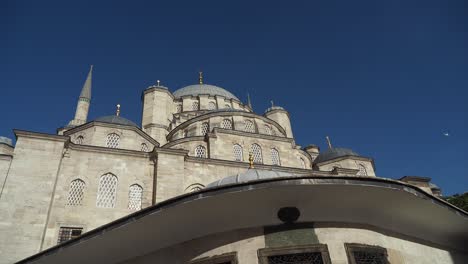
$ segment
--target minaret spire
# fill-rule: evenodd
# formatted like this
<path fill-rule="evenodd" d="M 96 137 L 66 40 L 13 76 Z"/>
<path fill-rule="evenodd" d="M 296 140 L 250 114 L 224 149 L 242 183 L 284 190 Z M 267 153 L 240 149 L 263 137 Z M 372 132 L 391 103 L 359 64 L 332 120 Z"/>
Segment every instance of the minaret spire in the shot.
<path fill-rule="evenodd" d="M 90 104 L 91 99 L 92 81 L 92 77 L 93 65 L 91 65 L 85 82 L 82 88 L 78 101 L 76 109 L 75 116 L 73 120 L 69 122 L 69 126 L 77 126 L 86 123 Z"/>

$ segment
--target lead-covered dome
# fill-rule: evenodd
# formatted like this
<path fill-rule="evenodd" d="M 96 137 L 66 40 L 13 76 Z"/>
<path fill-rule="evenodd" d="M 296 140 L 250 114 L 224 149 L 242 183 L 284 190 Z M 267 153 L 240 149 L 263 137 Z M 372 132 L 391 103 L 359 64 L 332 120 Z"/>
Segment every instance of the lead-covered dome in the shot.
<path fill-rule="evenodd" d="M 196 85 L 192 85 L 181 88 L 173 92 L 174 97 L 179 98 L 183 96 L 196 96 L 206 94 L 216 96 L 214 95 L 222 96 L 229 99 L 234 99 L 240 101 L 237 97 L 228 91 L 220 87 L 212 85 L 204 84 L 194 84 Z"/>
<path fill-rule="evenodd" d="M 318 163 L 323 162 L 341 157 L 348 156 L 361 156 L 352 150 L 345 148 L 337 148 L 333 147 L 326 150 L 320 153 L 314 161 L 314 163 Z"/>
<path fill-rule="evenodd" d="M 259 180 L 266 179 L 286 177 L 292 177 L 299 176 L 293 173 L 269 170 L 265 170 L 249 169 L 246 172 L 235 175 L 229 176 L 219 180 L 211 183 L 206 186 L 206 188 L 221 186 L 226 185 L 242 183 Z"/>
<path fill-rule="evenodd" d="M 138 125 L 132 121 L 129 120 L 120 116 L 112 115 L 108 116 L 103 116 L 95 119 L 95 121 L 107 123 L 111 123 L 115 124 L 133 126 L 138 127 Z"/>

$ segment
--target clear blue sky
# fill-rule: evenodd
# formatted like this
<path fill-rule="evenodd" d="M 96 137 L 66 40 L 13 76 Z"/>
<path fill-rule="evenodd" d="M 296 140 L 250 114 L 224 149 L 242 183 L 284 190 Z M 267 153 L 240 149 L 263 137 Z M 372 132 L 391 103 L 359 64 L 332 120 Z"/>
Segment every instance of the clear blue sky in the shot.
<path fill-rule="evenodd" d="M 115 113 L 115 103 L 122 103 L 122 115 L 138 123 L 141 119 L 141 91 L 159 79 L 172 90 L 197 82 L 197 70 L 205 71 L 205 82 L 226 88 L 245 101 L 247 91 L 251 94 L 255 112 L 262 114 L 272 100 L 290 111 L 296 140 L 299 145 L 316 144 L 325 149 L 325 136 L 329 134 L 335 146 L 348 147 L 365 156 L 374 157 L 378 176 L 392 178 L 408 175 L 430 176 L 442 188 L 445 194 L 468 191 L 468 4 L 465 0 L 439 1 L 426 0 L 416 1 L 205 1 L 107 1 L 7 1 L 0 2 L 0 135 L 14 137 L 12 128 L 52 133 L 73 118 L 76 102 L 90 65 L 94 63 L 93 96 L 89 119 Z M 450 137 L 442 136 L 445 130 L 450 130 Z"/>

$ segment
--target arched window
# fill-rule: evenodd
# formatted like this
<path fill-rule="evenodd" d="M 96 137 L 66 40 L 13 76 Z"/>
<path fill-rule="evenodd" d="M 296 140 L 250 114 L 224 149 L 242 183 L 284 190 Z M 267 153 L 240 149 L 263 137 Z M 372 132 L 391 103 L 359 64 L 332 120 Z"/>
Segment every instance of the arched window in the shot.
<path fill-rule="evenodd" d="M 256 163 L 263 163 L 262 154 L 262 152 L 261 147 L 257 144 L 252 144 L 251 147 L 251 151 L 253 158 L 253 162 Z"/>
<path fill-rule="evenodd" d="M 229 109 L 232 107 L 228 104 L 225 104 L 224 108 Z"/>
<path fill-rule="evenodd" d="M 142 201 L 143 188 L 139 185 L 138 184 L 134 184 L 129 187 L 128 207 L 128 209 L 135 210 L 139 210 L 141 209 Z"/>
<path fill-rule="evenodd" d="M 232 121 L 229 119 L 224 119 L 221 124 L 221 128 L 226 129 L 232 129 Z"/>
<path fill-rule="evenodd" d="M 67 205 L 72 206 L 81 206 L 84 197 L 84 193 L 85 183 L 83 180 L 79 179 L 74 179 L 70 184 L 67 202 Z"/>
<path fill-rule="evenodd" d="M 97 207 L 108 208 L 113 208 L 115 207 L 117 187 L 117 183 L 118 181 L 116 176 L 110 173 L 107 173 L 100 178 L 97 196 L 97 199 L 96 203 Z"/>
<path fill-rule="evenodd" d="M 272 148 L 271 150 L 271 154 L 272 164 L 274 165 L 278 165 L 279 167 L 280 163 L 280 159 L 278 150 L 277 150 L 274 148 Z"/>
<path fill-rule="evenodd" d="M 203 124 L 202 122 L 201 129 L 201 135 L 206 135 L 209 131 L 209 124 L 208 122 L 204 122 Z"/>
<path fill-rule="evenodd" d="M 255 129 L 254 124 L 251 120 L 245 120 L 244 124 L 245 126 L 245 127 L 244 131 L 246 132 L 255 133 Z"/>
<path fill-rule="evenodd" d="M 195 156 L 201 158 L 206 158 L 206 148 L 204 146 L 200 145 L 195 148 Z"/>
<path fill-rule="evenodd" d="M 272 130 L 270 126 L 269 125 L 265 125 L 264 129 L 265 127 L 265 133 L 268 135 L 272 135 Z"/>
<path fill-rule="evenodd" d="M 233 145 L 233 149 L 234 159 L 236 161 L 243 161 L 243 151 L 242 147 L 238 144 L 234 144 L 236 145 Z"/>
<path fill-rule="evenodd" d="M 302 158 L 300 158 L 301 165 L 303 169 L 306 169 L 307 167 L 305 160 Z"/>
<path fill-rule="evenodd" d="M 208 110 L 215 110 L 216 108 L 216 104 L 213 102 L 209 102 L 208 105 Z"/>
<path fill-rule="evenodd" d="M 141 146 L 141 151 L 146 152 L 150 151 L 149 150 L 149 148 L 147 144 L 146 143 L 142 143 Z"/>
<path fill-rule="evenodd" d="M 194 101 L 192 104 L 192 110 L 194 111 L 199 110 L 199 102 L 198 101 Z"/>
<path fill-rule="evenodd" d="M 182 112 L 182 104 L 177 104 L 176 107 L 176 112 L 178 113 Z"/>
<path fill-rule="evenodd" d="M 112 134 L 108 134 L 107 137 L 106 146 L 109 148 L 118 148 L 119 146 L 120 136 L 115 133 L 110 133 Z"/>
<path fill-rule="evenodd" d="M 205 186 L 202 184 L 198 183 L 194 183 L 194 184 L 189 185 L 185 190 L 186 193 L 190 192 L 194 192 L 202 190 Z"/>
<path fill-rule="evenodd" d="M 81 135 L 77 137 L 75 142 L 76 144 L 81 145 L 83 144 L 84 139 L 85 138 Z"/>
<path fill-rule="evenodd" d="M 367 174 L 368 176 L 367 171 L 364 165 L 360 164 L 358 165 L 359 171 L 356 175 L 363 176 L 367 176 Z"/>

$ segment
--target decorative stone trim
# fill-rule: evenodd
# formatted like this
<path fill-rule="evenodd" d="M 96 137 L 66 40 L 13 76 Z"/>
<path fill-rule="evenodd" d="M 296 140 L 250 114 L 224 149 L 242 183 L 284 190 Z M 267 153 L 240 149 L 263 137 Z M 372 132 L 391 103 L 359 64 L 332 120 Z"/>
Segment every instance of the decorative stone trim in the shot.
<path fill-rule="evenodd" d="M 61 142 L 65 142 L 69 141 L 69 137 L 67 136 L 56 135 L 43 133 L 28 131 L 15 129 L 13 130 L 16 137 L 17 138 L 20 136 L 24 137 L 31 138 L 39 139 L 56 141 Z"/>
<path fill-rule="evenodd" d="M 146 94 L 154 91 L 158 91 L 167 93 L 173 100 L 175 99 L 174 95 L 165 87 L 159 87 L 151 86 L 149 87 L 143 91 L 141 99 L 144 100 L 144 95 L 146 95 Z"/>
<path fill-rule="evenodd" d="M 291 138 L 281 137 L 270 135 L 256 133 L 252 133 L 239 130 L 228 129 L 224 129 L 219 127 L 215 127 L 214 129 L 213 127 L 213 133 L 220 133 L 236 135 L 241 136 L 245 136 L 270 140 L 280 141 L 284 142 L 293 143 L 294 139 Z"/>
<path fill-rule="evenodd" d="M 268 257 L 272 256 L 281 255 L 297 254 L 304 253 L 321 253 L 322 259 L 324 264 L 331 264 L 331 260 L 329 254 L 328 248 L 326 244 L 312 244 L 314 245 L 294 246 L 290 246 L 273 248 L 269 248 L 259 249 L 257 253 L 258 254 L 259 264 L 269 264 Z"/>
<path fill-rule="evenodd" d="M 85 151 L 97 153 L 103 153 L 110 154 L 123 155 L 137 157 L 149 158 L 149 154 L 151 153 L 147 153 L 135 150 L 130 150 L 114 148 L 102 147 L 98 146 L 82 145 L 75 144 L 71 142 L 70 142 L 68 146 L 69 149 L 74 150 Z"/>

